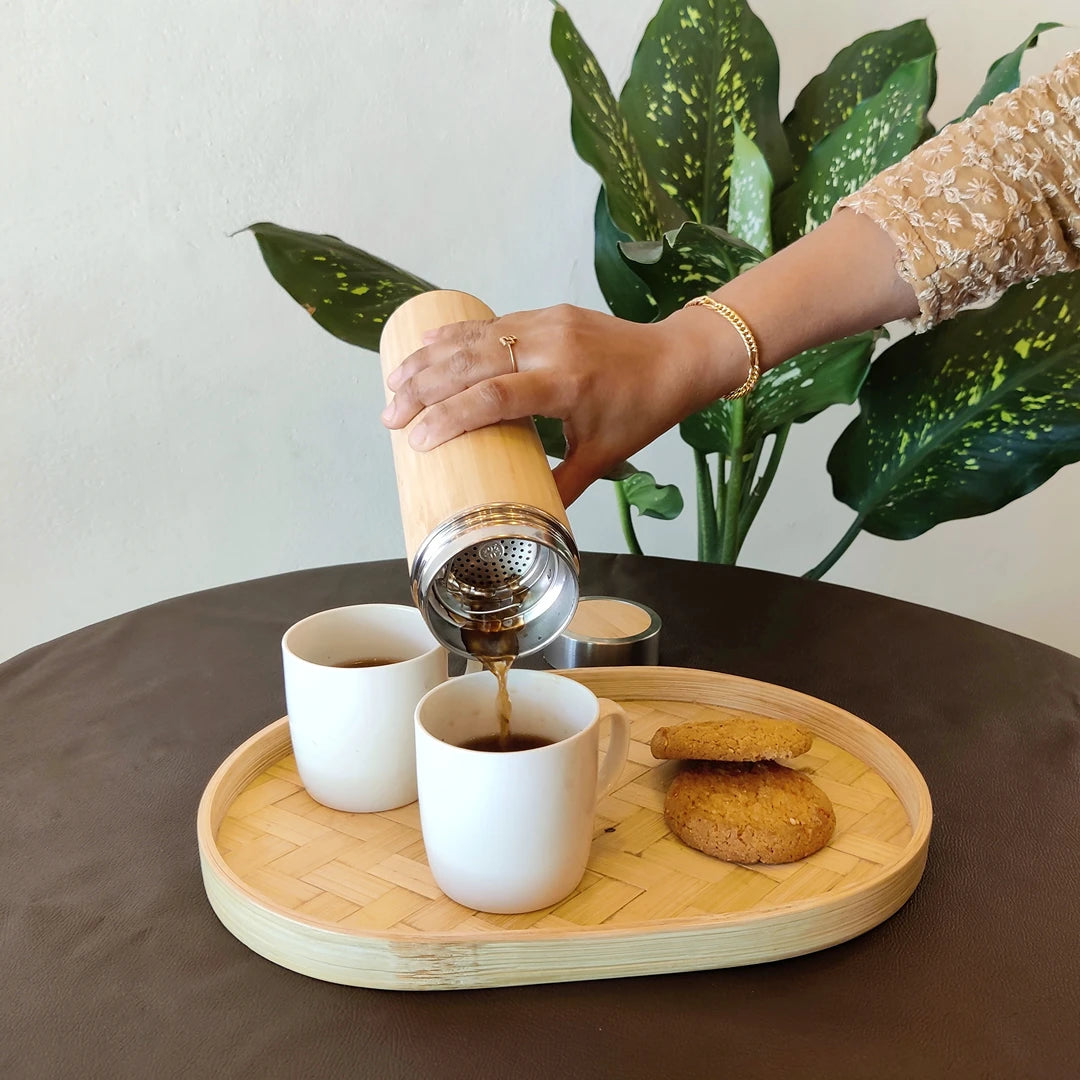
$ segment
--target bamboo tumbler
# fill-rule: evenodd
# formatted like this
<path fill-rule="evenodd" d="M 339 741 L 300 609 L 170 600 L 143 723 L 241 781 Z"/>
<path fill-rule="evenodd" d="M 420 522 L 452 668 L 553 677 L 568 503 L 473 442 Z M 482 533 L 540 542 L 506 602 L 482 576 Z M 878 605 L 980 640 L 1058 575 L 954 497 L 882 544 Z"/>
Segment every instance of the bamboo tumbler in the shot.
<path fill-rule="evenodd" d="M 408 445 L 410 427 L 390 433 L 413 597 L 433 633 L 447 648 L 464 655 L 512 656 L 529 654 L 543 648 L 563 630 L 575 611 L 578 589 L 578 555 L 564 508 L 533 421 L 527 417 L 468 432 L 428 452 L 416 452 Z M 431 291 L 415 296 L 400 306 L 388 320 L 381 335 L 380 351 L 384 381 L 405 358 L 422 346 L 423 332 L 453 322 L 493 319 L 493 312 L 476 297 L 457 291 Z"/>

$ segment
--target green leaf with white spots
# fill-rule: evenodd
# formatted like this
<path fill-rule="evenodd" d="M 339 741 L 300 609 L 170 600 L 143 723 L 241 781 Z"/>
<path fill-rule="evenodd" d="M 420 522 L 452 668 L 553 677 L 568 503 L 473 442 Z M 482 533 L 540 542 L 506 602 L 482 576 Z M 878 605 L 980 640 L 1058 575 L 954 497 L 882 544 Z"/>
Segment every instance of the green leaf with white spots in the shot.
<path fill-rule="evenodd" d="M 899 26 L 866 34 L 838 52 L 824 71 L 810 80 L 798 96 L 791 112 L 783 122 L 792 154 L 794 167 L 797 172 L 805 162 L 814 146 L 849 119 L 858 105 L 881 91 L 888 79 L 902 64 L 935 53 L 936 44 L 925 20 L 915 20 Z M 930 103 L 934 99 L 931 86 Z"/>
<path fill-rule="evenodd" d="M 934 57 L 929 55 L 899 66 L 878 93 L 860 103 L 846 120 L 813 148 L 794 182 L 779 194 L 773 209 L 774 237 L 780 246 L 790 243 L 826 220 L 839 199 L 855 191 L 884 169 L 904 157 L 920 141 L 933 83 Z"/>
<path fill-rule="evenodd" d="M 594 55 L 582 39 L 565 9 L 556 3 L 551 26 L 550 46 L 571 93 L 571 129 L 573 141 L 579 156 L 597 171 L 606 189 L 610 214 L 615 224 L 632 239 L 641 240 L 658 237 L 664 229 L 672 227 L 686 217 L 669 198 L 651 182 L 626 119 Z"/>
<path fill-rule="evenodd" d="M 417 294 L 435 289 L 434 285 L 333 236 L 301 232 L 263 221 L 247 227 L 255 236 L 265 263 L 275 279 L 324 329 L 347 343 L 377 351 L 383 324 L 400 304 Z"/>
<path fill-rule="evenodd" d="M 999 94 L 1009 92 L 1017 88 L 1020 76 L 1020 66 L 1024 53 L 1038 42 L 1039 35 L 1062 24 L 1054 22 L 1045 22 L 1038 24 L 1028 37 L 1015 49 L 996 60 L 989 68 L 983 85 L 963 114 L 961 119 L 967 118 L 979 108 L 993 100 Z"/>
<path fill-rule="evenodd" d="M 594 263 L 597 280 L 604 298 L 613 314 L 620 318 L 642 323 L 652 321 L 657 312 L 657 305 L 644 282 L 627 266 L 619 251 L 619 243 L 631 238 L 615 226 L 608 211 L 604 189 L 600 188 L 594 213 Z"/>
<path fill-rule="evenodd" d="M 808 350 L 764 373 L 747 403 L 744 422 L 746 439 L 752 441 L 793 422 L 805 422 L 834 404 L 851 404 L 857 399 L 870 367 L 875 344 L 883 332 L 877 331 L 857 335 Z"/>
<path fill-rule="evenodd" d="M 693 414 L 682 421 L 679 428 L 682 439 L 693 448 L 708 453 L 720 452 L 726 455 L 731 453 L 731 402 L 720 399 L 713 403 L 705 409 Z"/>
<path fill-rule="evenodd" d="M 773 181 L 766 160 L 754 143 L 742 130 L 736 121 L 731 172 L 727 231 L 745 241 L 767 256 L 772 250 L 770 205 L 773 189 Z"/>
<path fill-rule="evenodd" d="M 790 174 L 790 156 L 778 113 L 779 62 L 772 36 L 744 0 L 664 0 L 639 44 L 628 80 L 619 100 L 636 140 L 647 172 L 691 217 L 707 225 L 723 225 L 727 220 L 731 163 L 736 121 L 762 152 L 778 185 L 786 182 Z"/>
<path fill-rule="evenodd" d="M 1066 273 L 1010 289 L 993 307 L 967 312 L 923 335 L 911 336 L 890 347 L 874 364 L 860 396 L 861 414 L 840 437 L 828 459 L 836 497 L 858 512 L 864 530 L 895 540 L 917 536 L 943 521 L 989 513 L 1036 488 L 1063 466 L 1080 460 L 1080 273 Z"/>
<path fill-rule="evenodd" d="M 628 477 L 620 481 L 623 492 L 630 505 L 636 508 L 641 515 L 664 520 L 671 520 L 679 516 L 684 506 L 683 496 L 676 485 L 658 485 L 650 472 L 637 471 Z"/>
<path fill-rule="evenodd" d="M 749 446 L 790 423 L 807 421 L 834 404 L 854 402 L 865 379 L 879 332 L 868 332 L 809 350 L 763 373 L 753 393 L 743 400 L 743 446 Z M 731 403 L 721 400 L 683 421 L 679 429 L 682 439 L 697 450 L 731 454 L 730 429 Z"/>
<path fill-rule="evenodd" d="M 763 258 L 759 251 L 723 230 L 688 221 L 678 229 L 666 233 L 662 240 L 624 243 L 618 247 L 625 262 L 646 284 L 659 305 L 658 318 L 666 317 L 696 296 L 714 291 Z"/>

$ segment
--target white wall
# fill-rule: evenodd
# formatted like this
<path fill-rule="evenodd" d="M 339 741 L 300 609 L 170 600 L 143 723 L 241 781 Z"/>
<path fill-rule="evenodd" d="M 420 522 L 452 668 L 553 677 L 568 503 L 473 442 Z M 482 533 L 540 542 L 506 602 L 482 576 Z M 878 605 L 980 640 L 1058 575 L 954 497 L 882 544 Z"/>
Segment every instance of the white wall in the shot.
<path fill-rule="evenodd" d="M 591 213 L 597 182 L 571 149 L 566 92 L 548 50 L 548 0 L 298 3 L 294 0 L 81 0 L 0 0 L 6 58 L 0 74 L 0 224 L 0 491 L 2 495 L 0 656 L 128 608 L 199 588 L 295 568 L 400 555 L 402 548 L 388 439 L 379 422 L 377 362 L 317 329 L 269 278 L 250 236 L 228 234 L 257 219 L 339 234 L 441 284 L 473 291 L 501 312 L 567 300 L 602 308 L 591 265 Z M 989 518 L 948 525 L 902 545 L 863 537 L 830 576 L 835 580 L 938 605 L 1080 652 L 1080 623 L 1073 614 L 1080 573 L 1074 540 L 1080 518 L 1080 468 L 1072 468 L 1034 494 Z M 926 14 L 940 44 L 938 122 L 961 111 L 993 58 L 1012 47 L 1037 20 L 1075 18 L 1074 0 L 1040 0 L 1022 7 L 999 0 L 894 0 L 886 14 L 861 0 L 757 0 L 755 8 L 774 32 L 782 61 L 782 109 L 837 49 L 863 32 Z M 849 415 L 838 410 L 798 432 L 745 555 L 751 565 L 801 573 L 827 550 L 852 516 L 830 496 L 824 455 Z M 618 87 L 656 0 L 569 0 L 570 11 Z M 573 520 L 583 548 L 622 550 L 609 490 L 603 484 L 574 507 Z M 693 557 L 693 513 L 673 524 L 645 522 L 641 531 L 651 552 Z M 638 460 L 692 493 L 689 452 L 670 435 Z M 1080 43 L 1076 29 L 1049 34 L 1024 70 L 1037 72 Z"/>

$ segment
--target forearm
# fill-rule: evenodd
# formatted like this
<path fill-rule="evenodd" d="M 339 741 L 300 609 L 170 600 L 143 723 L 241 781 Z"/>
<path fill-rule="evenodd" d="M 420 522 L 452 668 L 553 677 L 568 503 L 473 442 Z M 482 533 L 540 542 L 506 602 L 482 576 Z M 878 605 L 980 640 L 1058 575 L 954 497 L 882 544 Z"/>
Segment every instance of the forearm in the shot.
<path fill-rule="evenodd" d="M 919 309 L 913 289 L 896 272 L 897 249 L 890 236 L 866 216 L 844 210 L 818 228 L 710 295 L 737 311 L 751 327 L 758 342 L 762 370 L 766 370 L 807 349 L 880 326 L 887 321 L 917 316 Z M 745 375 L 745 353 L 736 332 L 706 308 L 694 308 L 675 313 L 667 320 L 674 333 L 695 338 L 704 362 L 705 377 L 716 382 L 709 389 L 719 395 L 740 384 Z"/>
<path fill-rule="evenodd" d="M 713 293 L 714 297 L 739 312 L 754 330 L 758 342 L 763 370 L 774 366 L 804 350 L 880 326 L 887 321 L 916 316 L 919 310 L 912 287 L 900 278 L 896 269 L 896 246 L 888 235 L 869 218 L 845 210 L 806 236 Z"/>
<path fill-rule="evenodd" d="M 954 123 L 843 201 L 831 221 L 712 294 L 741 314 L 755 332 L 765 370 L 808 348 L 902 318 L 918 319 L 916 330 L 925 330 L 971 304 L 992 299 L 1014 283 L 1080 267 L 1080 53 L 1073 53 L 1051 71 L 998 98 L 965 121 Z M 720 393 L 740 384 L 738 337 L 726 333 L 702 344 L 701 308 L 670 317 L 676 339 L 684 333 L 702 349 L 702 381 Z"/>

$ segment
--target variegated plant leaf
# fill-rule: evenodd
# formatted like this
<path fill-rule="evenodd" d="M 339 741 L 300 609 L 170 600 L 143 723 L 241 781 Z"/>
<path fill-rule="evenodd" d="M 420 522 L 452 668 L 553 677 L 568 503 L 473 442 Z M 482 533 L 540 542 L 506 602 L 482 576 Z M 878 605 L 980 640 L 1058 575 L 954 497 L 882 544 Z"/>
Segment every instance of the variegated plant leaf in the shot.
<path fill-rule="evenodd" d="M 772 36 L 744 0 L 664 0 L 640 42 L 628 80 L 620 96 L 621 108 L 636 138 L 647 173 L 692 217 L 704 224 L 720 226 L 727 221 L 730 167 L 736 120 L 765 156 L 776 183 L 783 184 L 790 174 L 789 152 L 780 122 L 777 101 L 779 62 Z"/>
<path fill-rule="evenodd" d="M 814 147 L 793 183 L 779 194 L 773 209 L 774 237 L 779 247 L 786 245 L 826 220 L 838 200 L 856 190 L 882 170 L 907 154 L 919 141 L 928 107 L 933 79 L 934 57 L 929 55 L 902 65 L 888 78 L 880 91 L 857 106 L 849 117 Z"/>
<path fill-rule="evenodd" d="M 807 421 L 831 405 L 855 401 L 868 371 L 875 343 L 881 332 L 868 332 L 812 349 L 794 357 L 763 374 L 753 394 L 743 400 L 743 446 L 749 446 L 790 423 Z M 717 401 L 706 409 L 684 420 L 680 427 L 681 437 L 693 448 L 706 452 L 731 453 L 730 430 L 731 402 Z"/>
<path fill-rule="evenodd" d="M 1064 465 L 1080 460 L 1080 273 L 1065 273 L 1010 289 L 993 307 L 964 313 L 924 335 L 907 337 L 887 350 L 875 363 L 860 395 L 861 414 L 842 434 L 828 459 L 836 497 L 857 511 L 864 530 L 892 539 L 908 539 L 944 521 L 988 513 L 1035 489 Z"/>
<path fill-rule="evenodd" d="M 807 421 L 832 405 L 853 403 L 857 398 L 871 365 L 875 344 L 883 332 L 874 330 L 803 352 L 764 374 L 751 397 L 753 406 L 746 409 L 744 427 L 746 440 L 753 441 L 789 423 Z"/>
<path fill-rule="evenodd" d="M 619 251 L 619 244 L 630 240 L 629 236 L 617 228 L 611 218 L 607 208 L 605 190 L 600 188 L 594 213 L 594 263 L 597 280 L 604 298 L 613 314 L 620 318 L 636 322 L 653 321 L 658 309 L 657 305 L 644 281 L 627 266 Z"/>
<path fill-rule="evenodd" d="M 641 471 L 637 471 L 628 477 L 620 481 L 623 493 L 630 505 L 636 508 L 641 515 L 664 520 L 671 520 L 679 516 L 684 507 L 683 497 L 677 485 L 658 485 L 652 473 Z"/>
<path fill-rule="evenodd" d="M 551 26 L 550 46 L 571 93 L 571 129 L 573 141 L 579 156 L 598 172 L 606 190 L 610 215 L 620 230 L 636 240 L 657 238 L 665 228 L 673 227 L 685 217 L 666 194 L 651 182 L 626 119 L 595 56 L 582 39 L 565 8 L 556 3 Z"/>
<path fill-rule="evenodd" d="M 1019 85 L 1020 66 L 1024 53 L 1038 42 L 1039 34 L 1062 25 L 1053 21 L 1038 24 L 1023 42 L 1015 49 L 996 60 L 989 68 L 984 83 L 968 107 L 962 115 L 961 119 L 969 117 L 979 108 L 993 100 L 999 94 L 1012 91 Z"/>
<path fill-rule="evenodd" d="M 435 289 L 434 285 L 333 236 L 301 232 L 263 221 L 247 227 L 255 236 L 266 265 L 275 279 L 324 329 L 347 343 L 377 351 L 383 324 L 399 305 L 414 295 Z"/>
<path fill-rule="evenodd" d="M 723 230 L 688 221 L 678 229 L 667 232 L 661 240 L 619 244 L 619 249 L 624 261 L 646 284 L 658 304 L 658 318 L 664 318 L 696 296 L 713 291 L 762 259 L 759 251 Z"/>
<path fill-rule="evenodd" d="M 767 256 L 772 252 L 771 220 L 770 207 L 773 189 L 773 180 L 765 158 L 736 121 L 732 158 L 727 231 L 746 242 Z"/>
<path fill-rule="evenodd" d="M 792 152 L 794 169 L 798 172 L 815 145 L 849 119 L 860 102 L 879 93 L 888 79 L 902 64 L 935 53 L 936 44 L 925 21 L 920 19 L 889 29 L 866 34 L 837 53 L 824 72 L 811 79 L 799 94 L 791 112 L 784 121 L 784 128 Z M 929 103 L 933 102 L 934 88 L 932 79 Z"/>

